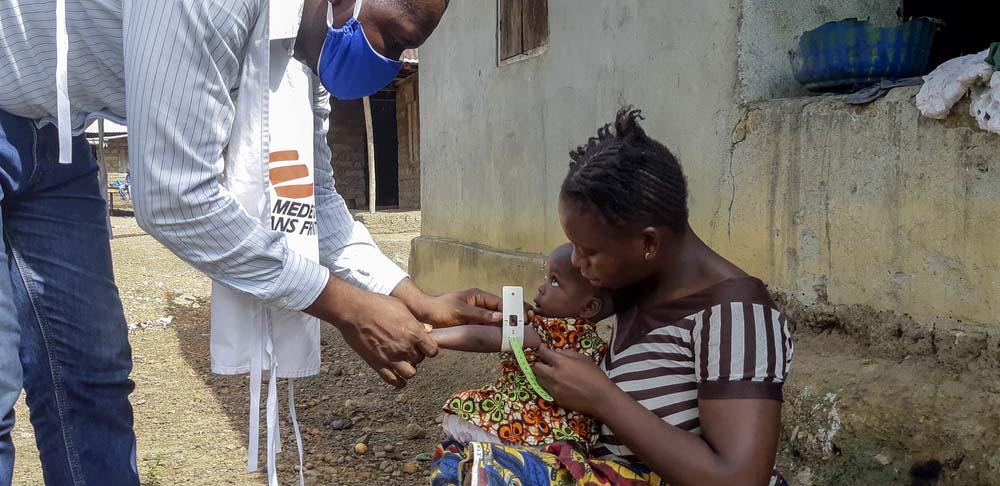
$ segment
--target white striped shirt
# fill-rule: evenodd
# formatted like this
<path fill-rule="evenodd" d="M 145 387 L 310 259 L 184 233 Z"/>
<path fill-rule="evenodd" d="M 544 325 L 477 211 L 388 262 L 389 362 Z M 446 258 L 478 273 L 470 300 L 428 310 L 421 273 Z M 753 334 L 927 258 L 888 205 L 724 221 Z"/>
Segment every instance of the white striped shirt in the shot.
<path fill-rule="evenodd" d="M 298 310 L 311 305 L 326 284 L 330 270 L 365 289 L 388 294 L 406 274 L 380 252 L 365 228 L 354 222 L 339 194 L 335 191 L 326 136 L 329 112 L 328 95 L 320 89 L 314 94 L 317 210 L 321 253 L 319 265 L 289 250 L 283 234 L 261 227 L 221 186 L 223 155 L 230 138 L 234 112 L 233 96 L 239 84 L 245 44 L 267 0 L 66 0 L 69 43 L 68 73 L 73 127 L 78 134 L 89 117 L 100 116 L 128 124 L 136 215 L 142 226 L 179 257 L 221 283 L 253 295 L 273 305 Z M 56 106 L 55 0 L 3 0 L 0 4 L 0 110 L 44 123 L 55 122 Z M 302 0 L 290 0 L 272 8 L 300 8 Z"/>
<path fill-rule="evenodd" d="M 791 365 L 792 343 L 787 323 L 770 298 L 763 283 L 753 278 L 738 278 L 725 281 L 690 296 L 660 304 L 632 305 L 620 313 L 614 336 L 602 366 L 613 382 L 646 408 L 666 422 L 681 429 L 700 434 L 701 426 L 698 399 L 755 398 L 780 400 L 782 385 Z M 628 447 L 616 438 L 614 432 L 603 426 L 600 440 L 593 452 L 599 456 L 615 456 L 633 460 L 639 460 Z"/>

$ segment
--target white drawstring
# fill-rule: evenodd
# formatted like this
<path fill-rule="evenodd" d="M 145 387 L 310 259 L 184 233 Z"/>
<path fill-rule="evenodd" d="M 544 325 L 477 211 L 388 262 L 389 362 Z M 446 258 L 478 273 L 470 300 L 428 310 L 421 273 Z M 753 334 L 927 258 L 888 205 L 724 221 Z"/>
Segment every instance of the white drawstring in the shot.
<path fill-rule="evenodd" d="M 269 486 L 278 486 L 277 477 L 276 456 L 280 447 L 280 441 L 278 433 L 279 426 L 277 420 L 278 409 L 277 398 L 278 364 L 275 356 L 271 334 L 270 316 L 266 315 L 266 322 L 267 337 L 265 348 L 269 361 L 269 376 L 268 393 L 266 401 L 267 447 L 267 473 Z"/>
<path fill-rule="evenodd" d="M 299 464 L 299 473 L 300 485 L 304 486 L 304 452 L 302 440 L 295 407 L 294 390 L 294 380 L 290 378 L 287 380 L 288 392 L 288 400 L 289 414 L 292 422 L 293 430 L 295 435 L 298 452 Z"/>
<path fill-rule="evenodd" d="M 65 0 L 56 0 L 56 73 L 57 109 L 57 125 L 59 145 L 59 163 L 69 165 L 72 161 L 72 135 L 70 101 L 68 91 L 68 57 L 69 47 Z"/>
<path fill-rule="evenodd" d="M 258 458 L 259 454 L 260 404 L 260 399 L 262 379 L 262 354 L 264 350 L 262 343 L 261 334 L 264 330 L 263 323 L 259 323 L 256 327 L 255 337 L 252 341 L 250 356 L 250 397 L 248 458 L 247 467 L 248 472 L 255 472 L 259 470 Z"/>
<path fill-rule="evenodd" d="M 361 9 L 362 3 L 363 5 L 363 0 L 356 0 L 353 13 L 353 18 L 357 19 Z"/>
<path fill-rule="evenodd" d="M 251 398 L 248 455 L 248 472 L 258 471 L 259 439 L 260 393 L 262 385 L 262 358 L 266 357 L 269 363 L 269 376 L 268 393 L 266 399 L 266 415 L 267 473 L 269 486 L 277 486 L 276 456 L 280 451 L 280 426 L 278 420 L 277 385 L 278 377 L 278 365 L 274 351 L 269 312 L 265 311 L 265 324 L 259 327 L 264 333 L 262 342 L 264 346 L 257 351 L 263 351 L 263 357 L 260 352 L 251 353 L 250 390 Z M 304 486 L 304 449 L 295 407 L 294 388 L 294 380 L 289 378 L 287 383 L 289 415 L 293 428 L 298 452 L 300 485 Z"/>

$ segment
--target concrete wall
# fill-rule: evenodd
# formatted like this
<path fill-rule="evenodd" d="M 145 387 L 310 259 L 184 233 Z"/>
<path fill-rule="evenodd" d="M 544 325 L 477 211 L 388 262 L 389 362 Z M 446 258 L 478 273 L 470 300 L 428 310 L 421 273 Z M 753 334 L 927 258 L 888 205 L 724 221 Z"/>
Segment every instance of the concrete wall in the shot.
<path fill-rule="evenodd" d="M 885 99 L 866 107 L 849 107 L 837 98 L 787 100 L 748 105 L 745 117 L 739 122 L 729 181 L 718 189 L 731 195 L 731 208 L 714 221 L 711 242 L 726 255 L 776 287 L 794 291 L 801 301 L 860 304 L 908 315 L 928 325 L 941 321 L 1000 325 L 1000 142 L 999 136 L 977 129 L 966 104 L 943 122 L 920 118 L 912 99 L 918 88 L 894 89 Z"/>
<path fill-rule="evenodd" d="M 739 265 L 802 302 L 862 305 L 906 315 L 927 326 L 943 321 L 960 326 L 976 323 L 996 327 L 1000 300 L 1000 173 L 995 154 L 1000 153 L 1000 137 L 976 130 L 964 114 L 942 122 L 919 119 L 911 98 L 915 89 L 902 89 L 865 108 L 847 107 L 838 98 L 815 97 L 744 104 L 743 99 L 752 68 L 777 71 L 777 64 L 747 62 L 736 55 L 749 16 L 791 31 L 805 30 L 785 25 L 792 17 L 774 17 L 757 2 L 597 1 L 550 0 L 551 46 L 541 56 L 497 68 L 494 2 L 455 2 L 422 55 L 423 234 L 414 245 L 411 270 L 420 284 L 436 292 L 473 285 L 495 289 L 504 284 L 535 285 L 541 273 L 541 255 L 565 240 L 557 220 L 556 203 L 570 148 L 585 141 L 624 102 L 634 103 L 647 111 L 646 129 L 678 154 L 689 180 L 692 227 L 713 247 Z M 822 14 L 834 19 L 872 13 L 857 10 L 897 5 L 893 2 L 829 2 L 843 10 L 824 10 L 810 2 L 809 24 Z"/>
<path fill-rule="evenodd" d="M 742 0 L 742 13 L 739 25 L 739 47 L 738 56 L 740 79 L 739 95 L 742 101 L 756 101 L 768 99 L 805 95 L 807 91 L 795 81 L 790 69 L 787 51 L 797 47 L 800 34 L 830 21 L 853 17 L 870 17 L 871 22 L 881 25 L 898 25 L 897 10 L 901 4 L 900 0 Z"/>
<path fill-rule="evenodd" d="M 556 217 L 557 190 L 568 166 L 568 151 L 594 134 L 599 126 L 610 121 L 616 109 L 627 101 L 646 109 L 647 126 L 685 161 L 690 178 L 715 183 L 723 178 L 737 77 L 735 57 L 738 9 L 735 2 L 641 1 L 549 0 L 551 43 L 546 54 L 498 68 L 496 57 L 496 2 L 453 2 L 441 25 L 421 52 L 421 99 L 423 237 L 415 246 L 412 270 L 429 289 L 461 286 L 486 268 L 472 263 L 458 267 L 443 261 L 449 253 L 456 258 L 472 244 L 518 255 L 541 254 L 565 241 Z M 695 221 L 706 221 L 715 207 L 714 195 L 694 194 L 691 202 Z M 541 264 L 524 265 L 527 273 L 490 283 L 495 287 L 505 283 L 537 284 Z"/>

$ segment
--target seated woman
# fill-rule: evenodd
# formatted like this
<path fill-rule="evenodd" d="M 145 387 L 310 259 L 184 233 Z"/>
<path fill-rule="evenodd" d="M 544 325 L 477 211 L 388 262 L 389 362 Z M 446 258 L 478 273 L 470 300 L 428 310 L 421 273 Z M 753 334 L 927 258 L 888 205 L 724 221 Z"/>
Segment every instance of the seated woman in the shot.
<path fill-rule="evenodd" d="M 574 246 L 572 262 L 594 286 L 615 291 L 618 317 L 608 352 L 600 366 L 575 352 L 542 348 L 532 370 L 559 406 L 596 418 L 602 424 L 600 441 L 585 454 L 554 445 L 542 451 L 492 443 L 446 444 L 433 468 L 432 484 L 490 486 L 513 484 L 556 485 L 770 485 L 785 484 L 775 467 L 781 413 L 782 387 L 791 363 L 792 343 L 786 319 L 771 299 L 763 282 L 750 276 L 709 248 L 688 225 L 687 185 L 679 163 L 666 147 L 644 134 L 639 111 L 623 109 L 614 123 L 599 130 L 597 136 L 571 154 L 570 168 L 559 197 L 559 215 L 564 232 Z"/>

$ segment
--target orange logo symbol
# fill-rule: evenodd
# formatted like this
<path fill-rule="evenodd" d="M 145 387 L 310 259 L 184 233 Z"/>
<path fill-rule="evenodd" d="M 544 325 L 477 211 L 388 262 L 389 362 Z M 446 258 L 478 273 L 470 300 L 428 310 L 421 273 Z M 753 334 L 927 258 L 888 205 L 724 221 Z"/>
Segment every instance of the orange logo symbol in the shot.
<path fill-rule="evenodd" d="M 293 199 L 301 199 L 314 195 L 314 189 L 313 184 L 296 184 L 291 182 L 301 178 L 308 177 L 309 173 L 308 168 L 302 164 L 296 165 L 269 168 L 269 178 L 278 196 Z M 283 151 L 272 152 L 269 158 L 270 162 L 277 162 L 296 161 L 300 159 L 297 150 L 287 150 Z"/>

